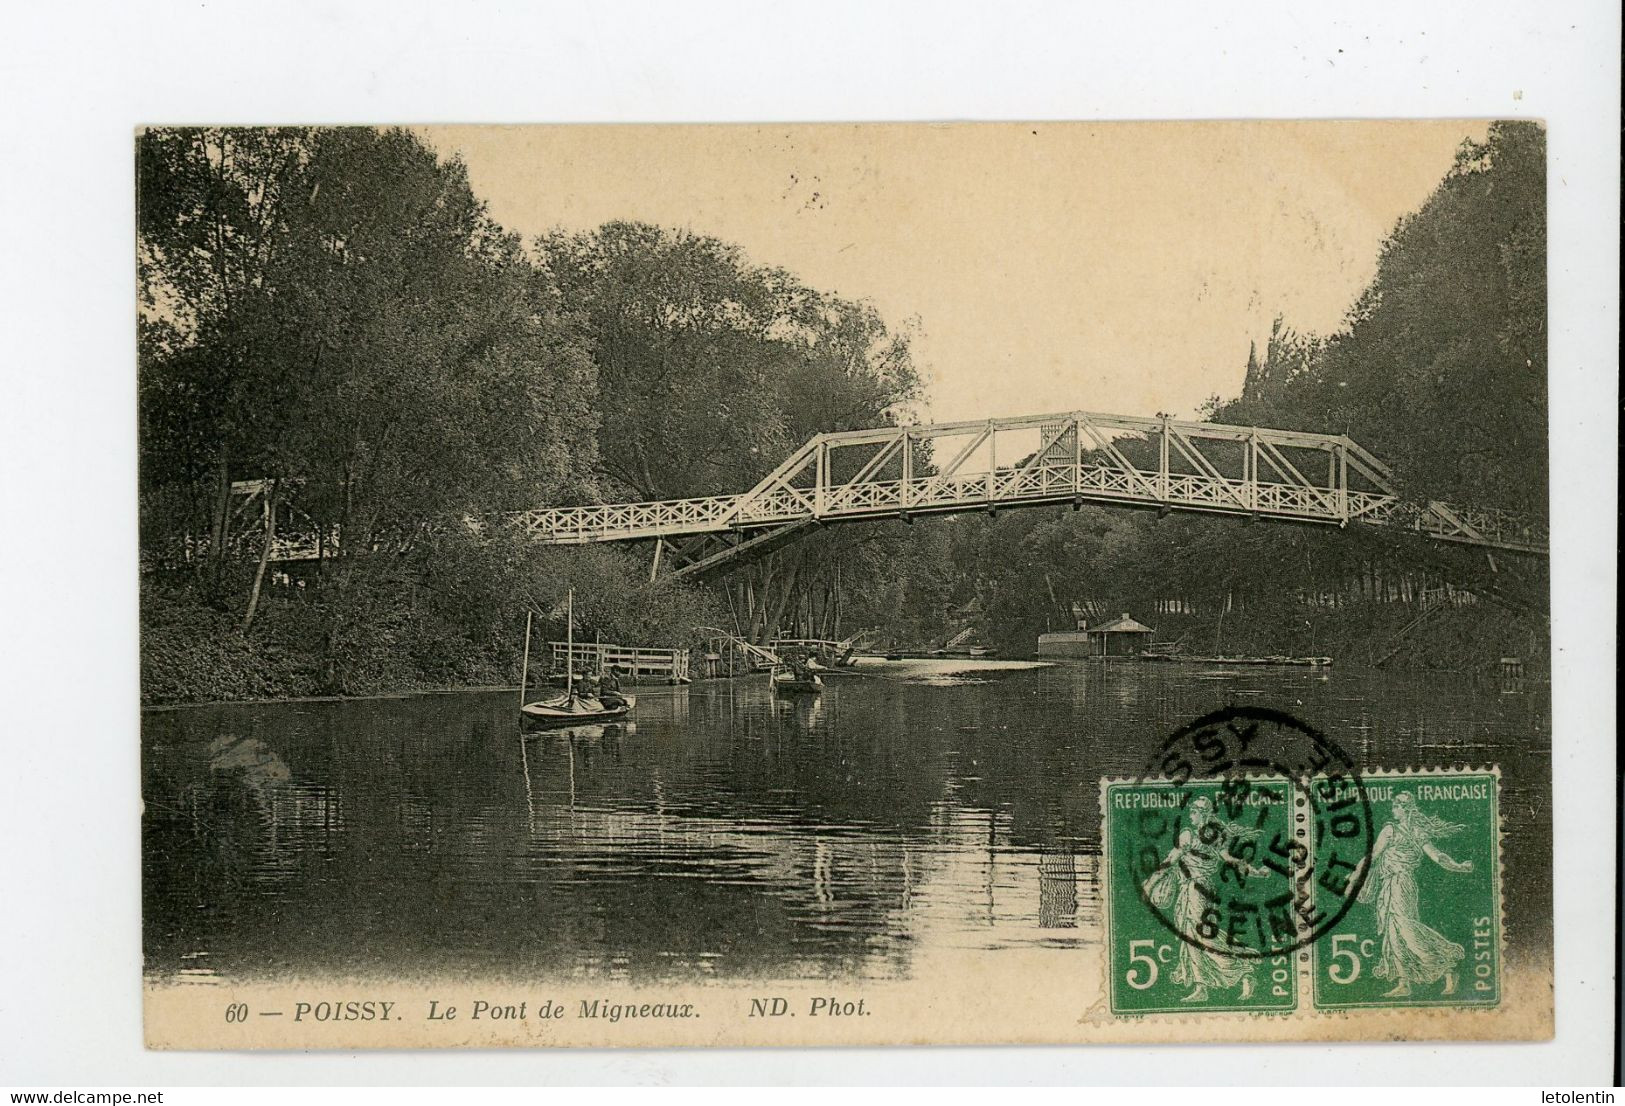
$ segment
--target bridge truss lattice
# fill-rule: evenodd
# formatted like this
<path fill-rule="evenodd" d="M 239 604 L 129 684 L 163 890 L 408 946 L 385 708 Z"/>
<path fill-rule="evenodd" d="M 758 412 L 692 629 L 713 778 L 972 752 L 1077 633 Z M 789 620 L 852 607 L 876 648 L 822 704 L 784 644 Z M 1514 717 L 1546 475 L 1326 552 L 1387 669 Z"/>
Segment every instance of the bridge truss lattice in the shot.
<path fill-rule="evenodd" d="M 1437 502 L 1413 503 L 1402 497 L 1388 467 L 1349 437 L 1134 416 L 1070 413 L 827 433 L 813 437 L 750 490 L 740 494 L 661 501 L 543 508 L 516 514 L 510 521 L 540 543 L 567 544 L 657 539 L 691 555 L 675 568 L 685 574 L 714 568 L 751 549 L 787 539 L 809 526 L 838 521 L 896 518 L 1071 502 L 1231 515 L 1309 524 L 1403 528 L 1436 540 L 1541 556 L 1548 550 L 1545 527 L 1506 512 Z"/>

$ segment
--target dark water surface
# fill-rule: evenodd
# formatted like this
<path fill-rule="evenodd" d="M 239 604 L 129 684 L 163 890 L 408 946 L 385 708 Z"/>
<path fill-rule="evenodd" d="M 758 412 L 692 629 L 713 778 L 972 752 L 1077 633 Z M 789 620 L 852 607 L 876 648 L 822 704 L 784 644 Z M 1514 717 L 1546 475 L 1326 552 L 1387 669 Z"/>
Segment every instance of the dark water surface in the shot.
<path fill-rule="evenodd" d="M 1098 942 L 1098 786 L 1102 775 L 1133 775 L 1176 727 L 1228 703 L 1278 707 L 1323 730 L 1362 766 L 1501 765 L 1507 917 L 1513 953 L 1546 947 L 1551 927 L 1550 713 L 1545 685 L 1518 687 L 1453 675 L 1088 663 L 1023 668 L 979 662 L 900 662 L 834 681 L 819 701 L 774 701 L 761 677 L 675 689 L 642 687 L 633 725 L 521 736 L 512 693 L 376 700 L 199 707 L 147 712 L 143 720 L 145 970 L 153 980 L 325 976 L 430 979 L 451 973 L 526 978 L 903 977 L 921 952 Z"/>

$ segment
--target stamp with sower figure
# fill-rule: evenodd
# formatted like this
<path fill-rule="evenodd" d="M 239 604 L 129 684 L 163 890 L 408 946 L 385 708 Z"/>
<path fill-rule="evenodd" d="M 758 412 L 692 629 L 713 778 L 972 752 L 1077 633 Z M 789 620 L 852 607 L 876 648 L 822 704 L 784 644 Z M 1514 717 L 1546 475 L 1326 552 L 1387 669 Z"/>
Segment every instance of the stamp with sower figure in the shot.
<path fill-rule="evenodd" d="M 1303 848 L 1294 831 L 1292 783 L 1282 777 L 1204 781 L 1110 781 L 1103 787 L 1105 902 L 1109 1005 L 1114 1014 L 1229 1010 L 1285 1013 L 1297 1007 L 1297 977 L 1291 950 L 1301 932 L 1294 910 L 1294 881 Z"/>
<path fill-rule="evenodd" d="M 1499 774 L 1494 768 L 1409 772 L 1366 772 L 1357 784 L 1315 781 L 1328 804 L 1352 799 L 1351 789 L 1358 785 L 1376 820 L 1377 834 L 1355 903 L 1336 927 L 1313 945 L 1313 1000 L 1318 1009 L 1412 1006 L 1495 1006 L 1501 997 L 1502 922 L 1499 861 Z"/>
<path fill-rule="evenodd" d="M 1436 1005 L 1493 1005 L 1499 1000 L 1501 939 L 1495 770 L 1361 773 L 1331 739 L 1285 713 L 1257 708 L 1230 708 L 1199 719 L 1170 736 L 1139 779 L 1104 781 L 1101 789 L 1107 989 L 1113 1015 L 1218 1012 L 1290 1013 L 1298 1008 L 1301 969 L 1311 974 L 1315 1009 Z"/>

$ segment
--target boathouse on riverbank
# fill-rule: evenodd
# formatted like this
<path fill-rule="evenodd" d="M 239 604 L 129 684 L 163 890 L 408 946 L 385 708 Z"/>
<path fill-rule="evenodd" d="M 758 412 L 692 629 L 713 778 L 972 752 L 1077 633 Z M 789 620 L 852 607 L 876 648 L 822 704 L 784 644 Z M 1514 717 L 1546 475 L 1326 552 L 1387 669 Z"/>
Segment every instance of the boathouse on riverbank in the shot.
<path fill-rule="evenodd" d="M 1074 631 L 1050 632 L 1038 636 L 1038 656 L 1045 657 L 1133 656 L 1149 646 L 1154 630 L 1138 622 L 1125 612 L 1119 617 L 1090 628 L 1082 619 Z"/>

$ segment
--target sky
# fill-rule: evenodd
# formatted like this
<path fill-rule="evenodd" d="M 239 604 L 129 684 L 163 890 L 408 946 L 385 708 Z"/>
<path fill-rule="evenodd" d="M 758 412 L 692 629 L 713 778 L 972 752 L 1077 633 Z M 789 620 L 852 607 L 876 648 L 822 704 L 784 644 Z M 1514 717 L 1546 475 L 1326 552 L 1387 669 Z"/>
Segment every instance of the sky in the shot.
<path fill-rule="evenodd" d="M 1294 122 L 428 127 L 420 131 L 443 153 L 463 156 L 473 188 L 499 222 L 529 238 L 553 229 L 587 230 L 613 219 L 639 220 L 735 241 L 753 263 L 787 269 L 815 288 L 872 302 L 890 324 L 917 319 L 916 357 L 928 376 L 927 421 L 951 421 L 1071 410 L 1190 417 L 1209 396 L 1239 392 L 1251 340 L 1263 345 L 1277 313 L 1298 331 L 1331 334 L 1374 274 L 1381 243 L 1403 215 L 1419 208 L 1449 168 L 1460 142 L 1484 137 L 1484 122 Z"/>

